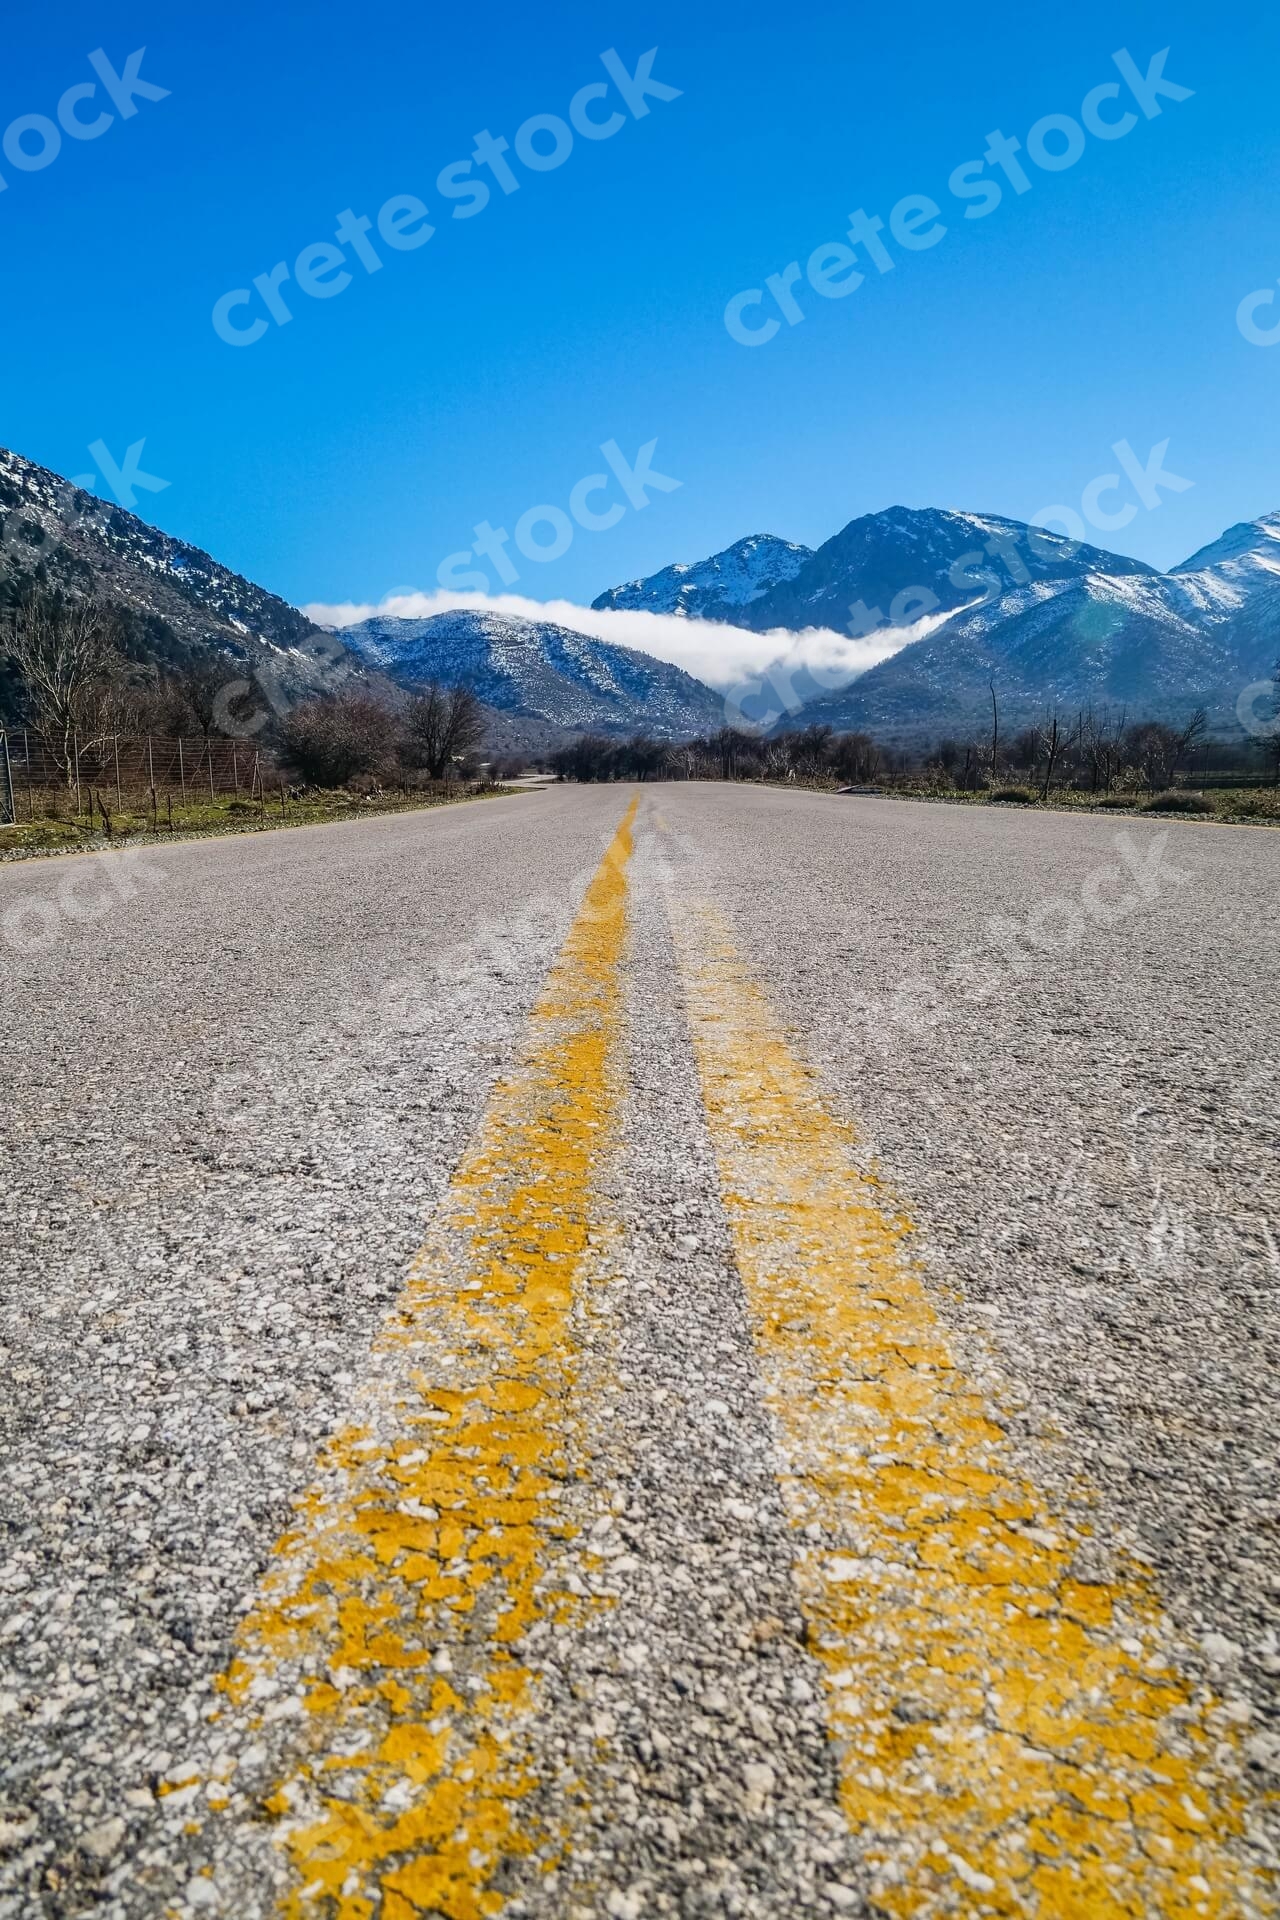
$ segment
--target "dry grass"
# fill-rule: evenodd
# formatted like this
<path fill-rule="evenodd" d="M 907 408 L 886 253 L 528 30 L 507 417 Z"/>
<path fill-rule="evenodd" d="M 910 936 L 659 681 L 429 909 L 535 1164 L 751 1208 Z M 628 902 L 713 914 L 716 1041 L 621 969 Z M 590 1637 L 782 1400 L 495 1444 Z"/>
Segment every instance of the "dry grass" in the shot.
<path fill-rule="evenodd" d="M 249 833 L 425 809 L 511 790 L 500 787 L 452 786 L 449 790 L 415 791 L 408 796 L 392 792 L 363 798 L 348 791 L 310 792 L 295 800 L 268 795 L 264 806 L 258 799 L 228 795 L 172 808 L 171 823 L 167 805 L 159 805 L 154 821 L 148 799 L 126 795 L 124 808 L 113 809 L 108 799 L 111 827 L 109 836 L 100 817 L 92 820 L 57 807 L 56 797 L 36 795 L 35 820 L 20 819 L 16 825 L 0 826 L 0 859 L 112 846 L 163 844 L 171 840 Z M 19 815 L 25 811 L 24 796 L 19 796 Z"/>

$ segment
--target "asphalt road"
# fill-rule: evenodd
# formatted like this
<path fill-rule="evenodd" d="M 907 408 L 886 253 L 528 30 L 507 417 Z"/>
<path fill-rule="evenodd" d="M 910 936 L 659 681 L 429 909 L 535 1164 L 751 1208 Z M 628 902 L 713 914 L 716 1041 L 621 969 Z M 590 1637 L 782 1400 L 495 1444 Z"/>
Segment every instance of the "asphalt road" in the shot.
<path fill-rule="evenodd" d="M 1267 832 L 719 786 L 542 791 L 420 815 L 0 868 L 0 1250 L 3 1278 L 0 1587 L 0 1920 L 72 1915 L 385 1920 L 669 1915 L 1226 1916 L 1273 1912 L 1280 1755 L 1280 1549 L 1274 1401 L 1280 1315 L 1280 982 L 1275 965 L 1280 839 Z"/>

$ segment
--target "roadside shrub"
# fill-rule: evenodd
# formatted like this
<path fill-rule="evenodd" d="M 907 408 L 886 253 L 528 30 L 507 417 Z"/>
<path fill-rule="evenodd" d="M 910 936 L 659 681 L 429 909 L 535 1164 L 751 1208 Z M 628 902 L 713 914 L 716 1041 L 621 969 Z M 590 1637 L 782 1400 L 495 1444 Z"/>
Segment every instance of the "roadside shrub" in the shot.
<path fill-rule="evenodd" d="M 1122 793 L 1113 793 L 1102 796 L 1096 803 L 1100 809 L 1132 809 L 1136 803 L 1135 796 Z"/>
<path fill-rule="evenodd" d="M 1213 804 L 1203 794 L 1174 789 L 1169 789 L 1154 795 L 1144 803 L 1143 811 L 1179 812 L 1205 815 L 1214 813 Z"/>
<path fill-rule="evenodd" d="M 988 797 L 989 803 L 1001 803 L 1027 805 L 1034 804 L 1035 796 L 1028 788 L 1015 786 L 997 789 L 991 792 Z"/>
<path fill-rule="evenodd" d="M 287 761 L 310 784 L 331 788 L 340 787 L 359 775 L 379 774 L 393 764 L 400 731 L 398 717 L 377 701 L 363 694 L 349 692 L 304 702 L 290 711 L 282 727 L 282 744 Z"/>

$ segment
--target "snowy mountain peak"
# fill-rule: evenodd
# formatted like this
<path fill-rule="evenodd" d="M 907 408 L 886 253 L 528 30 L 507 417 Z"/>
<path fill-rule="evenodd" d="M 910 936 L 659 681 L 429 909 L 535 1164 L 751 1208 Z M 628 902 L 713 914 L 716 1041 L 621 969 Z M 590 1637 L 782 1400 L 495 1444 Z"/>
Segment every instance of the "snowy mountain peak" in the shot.
<path fill-rule="evenodd" d="M 674 563 L 648 579 L 638 579 L 606 591 L 593 602 L 593 609 L 636 610 L 694 618 L 727 620 L 760 598 L 780 582 L 791 579 L 811 555 L 811 550 L 770 535 L 751 535 L 699 563 Z"/>
<path fill-rule="evenodd" d="M 1179 575 L 1203 571 L 1227 562 L 1255 557 L 1271 567 L 1280 567 L 1280 512 L 1272 512 L 1250 522 L 1238 523 L 1230 528 L 1218 539 L 1200 550 L 1171 571 Z"/>
<path fill-rule="evenodd" d="M 790 580 L 779 584 L 746 611 L 744 623 L 758 630 L 824 627 L 838 631 L 869 632 L 882 625 L 909 622 L 924 613 L 953 614 L 994 593 L 999 600 L 1037 580 L 1063 584 L 1090 569 L 1120 574 L 1150 574 L 1152 568 L 998 515 L 945 509 L 895 507 L 855 518 L 814 552 Z"/>

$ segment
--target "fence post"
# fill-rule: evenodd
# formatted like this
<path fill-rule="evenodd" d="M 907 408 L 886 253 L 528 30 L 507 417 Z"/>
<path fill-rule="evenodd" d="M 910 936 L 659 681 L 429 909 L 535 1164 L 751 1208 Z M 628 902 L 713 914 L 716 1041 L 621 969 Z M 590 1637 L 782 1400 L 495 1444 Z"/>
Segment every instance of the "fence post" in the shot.
<path fill-rule="evenodd" d="M 149 778 L 149 784 L 154 793 L 155 785 L 152 737 L 148 732 L 147 739 L 147 747 Z"/>
<path fill-rule="evenodd" d="M 82 813 L 82 805 L 78 737 L 78 733 L 73 731 L 73 743 L 75 778 L 76 806 L 76 812 L 79 817 Z"/>
<path fill-rule="evenodd" d="M 28 789 L 29 807 L 29 817 L 33 823 L 35 818 L 34 807 L 34 790 L 32 770 L 31 753 L 28 733 L 24 729 L 23 736 L 23 747 Z"/>
<path fill-rule="evenodd" d="M 7 730 L 1 730 L 0 741 L 3 745 L 8 811 L 9 822 L 17 824 L 16 803 L 14 793 L 8 734 Z"/>
<path fill-rule="evenodd" d="M 231 745 L 231 755 L 234 793 L 238 795 L 239 791 L 237 762 L 236 755 L 235 743 L 233 738 Z"/>
<path fill-rule="evenodd" d="M 183 806 L 186 807 L 186 789 L 182 737 L 178 736 L 178 753 L 180 782 Z"/>
<path fill-rule="evenodd" d="M 211 805 L 215 800 L 213 764 L 213 752 L 211 739 L 206 737 L 206 750 L 208 754 L 208 774 Z"/>
<path fill-rule="evenodd" d="M 118 812 L 123 812 L 119 751 L 119 736 L 116 735 L 113 742 L 114 752 L 115 780 L 117 792 L 117 806 Z"/>

